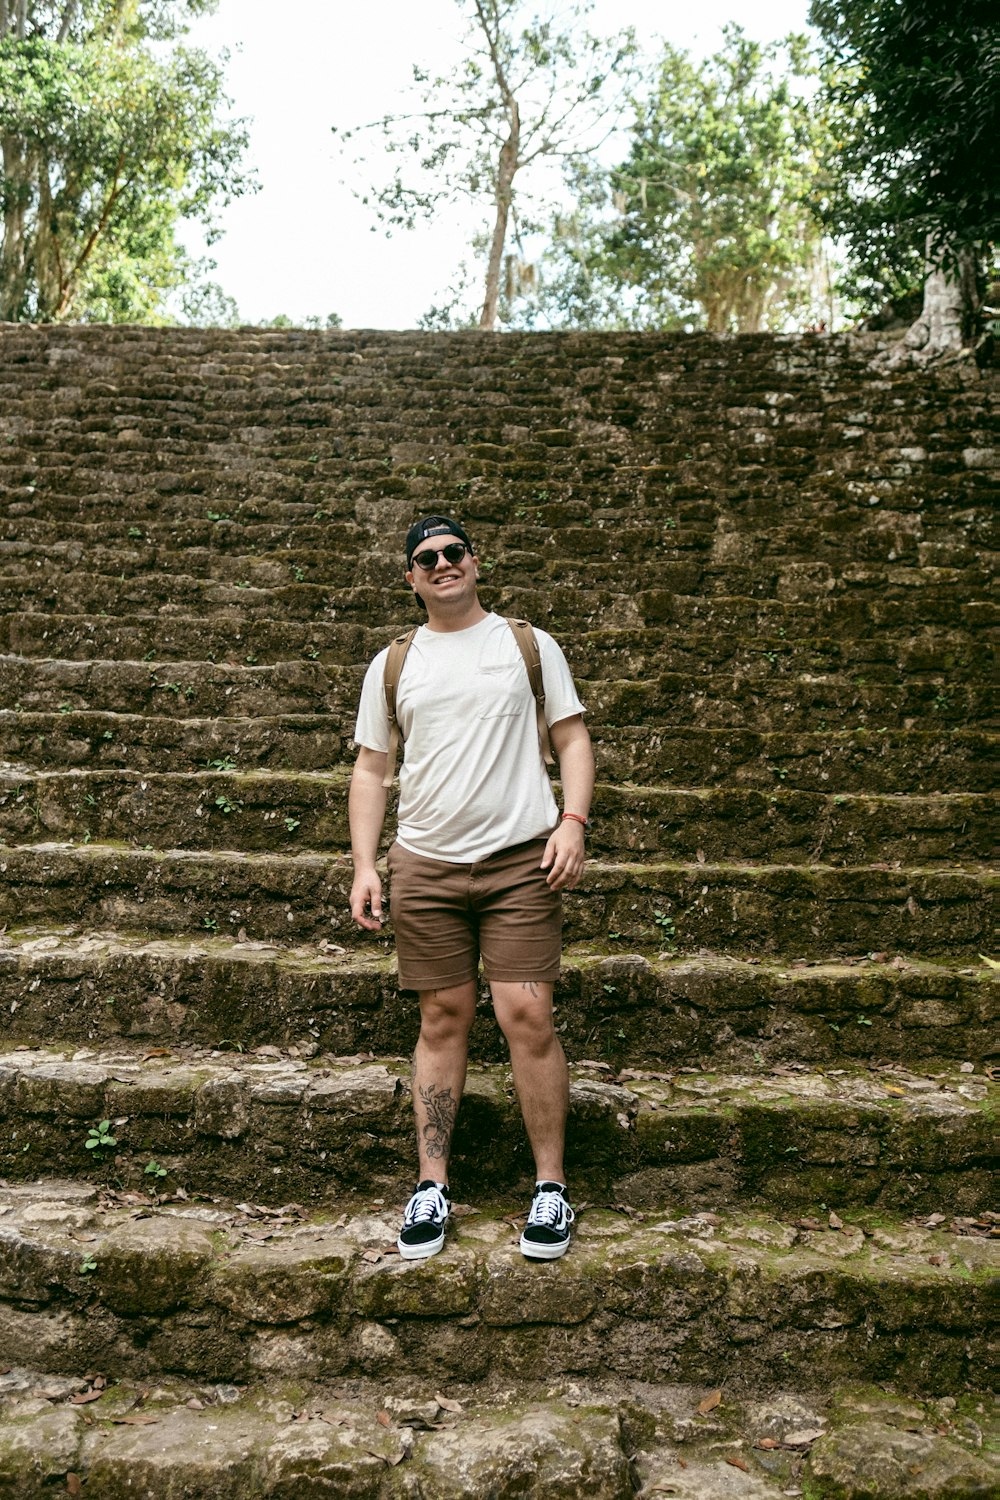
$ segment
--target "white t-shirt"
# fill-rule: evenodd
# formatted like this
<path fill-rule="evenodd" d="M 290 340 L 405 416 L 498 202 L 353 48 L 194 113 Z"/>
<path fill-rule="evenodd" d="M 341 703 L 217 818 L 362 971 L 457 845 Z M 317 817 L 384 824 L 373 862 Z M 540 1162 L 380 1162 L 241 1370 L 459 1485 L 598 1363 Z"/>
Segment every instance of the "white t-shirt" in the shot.
<path fill-rule="evenodd" d="M 525 665 L 513 632 L 502 617 L 491 613 L 475 625 L 457 632 L 436 632 L 423 625 L 416 633 L 405 659 L 397 693 L 397 716 L 405 749 L 400 775 L 397 841 L 411 851 L 447 862 L 471 863 L 532 838 L 547 837 L 558 821 L 558 811 L 539 746 L 535 706 Z M 543 672 L 546 717 L 549 725 L 583 712 L 565 657 L 550 635 L 536 628 Z M 381 752 L 388 748 L 390 730 L 383 689 L 387 648 L 374 657 L 364 681 L 354 738 L 356 744 Z"/>

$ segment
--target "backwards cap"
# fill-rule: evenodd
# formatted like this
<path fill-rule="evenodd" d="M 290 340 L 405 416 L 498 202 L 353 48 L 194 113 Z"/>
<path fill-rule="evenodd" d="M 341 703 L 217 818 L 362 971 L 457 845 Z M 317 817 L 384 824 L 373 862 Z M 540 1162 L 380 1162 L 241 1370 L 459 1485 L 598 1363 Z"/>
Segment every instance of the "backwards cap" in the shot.
<path fill-rule="evenodd" d="M 467 533 L 461 525 L 448 517 L 437 515 L 431 515 L 415 523 L 410 527 L 406 537 L 406 557 L 407 569 L 411 567 L 414 553 L 418 550 L 422 542 L 431 537 L 438 535 L 454 535 L 465 543 L 471 554 L 475 549 Z"/>

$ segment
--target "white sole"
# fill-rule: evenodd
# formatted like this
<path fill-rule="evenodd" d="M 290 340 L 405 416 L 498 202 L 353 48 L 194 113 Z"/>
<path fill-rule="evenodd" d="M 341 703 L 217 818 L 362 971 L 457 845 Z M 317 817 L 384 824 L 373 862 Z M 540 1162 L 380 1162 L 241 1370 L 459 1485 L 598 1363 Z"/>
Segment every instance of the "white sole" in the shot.
<path fill-rule="evenodd" d="M 542 1244 L 532 1241 L 527 1241 L 522 1237 L 520 1244 L 521 1253 L 527 1258 L 541 1260 L 552 1260 L 560 1258 L 567 1252 L 570 1245 L 570 1240 L 555 1244 Z"/>
<path fill-rule="evenodd" d="M 401 1258 L 409 1260 L 416 1260 L 428 1258 L 440 1252 L 444 1245 L 445 1237 L 443 1229 L 438 1239 L 417 1245 L 409 1245 L 397 1239 L 397 1248 Z"/>

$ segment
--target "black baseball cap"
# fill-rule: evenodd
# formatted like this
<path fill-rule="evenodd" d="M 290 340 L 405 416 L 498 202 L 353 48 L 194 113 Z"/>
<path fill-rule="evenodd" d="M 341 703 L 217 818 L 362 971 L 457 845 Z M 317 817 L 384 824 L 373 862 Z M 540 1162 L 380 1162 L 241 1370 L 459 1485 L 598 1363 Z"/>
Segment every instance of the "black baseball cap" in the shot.
<path fill-rule="evenodd" d="M 410 527 L 406 537 L 406 560 L 407 568 L 411 568 L 413 556 L 424 540 L 437 535 L 453 535 L 462 540 L 474 555 L 475 549 L 465 529 L 457 522 L 447 517 L 439 515 L 432 515 L 419 520 Z"/>

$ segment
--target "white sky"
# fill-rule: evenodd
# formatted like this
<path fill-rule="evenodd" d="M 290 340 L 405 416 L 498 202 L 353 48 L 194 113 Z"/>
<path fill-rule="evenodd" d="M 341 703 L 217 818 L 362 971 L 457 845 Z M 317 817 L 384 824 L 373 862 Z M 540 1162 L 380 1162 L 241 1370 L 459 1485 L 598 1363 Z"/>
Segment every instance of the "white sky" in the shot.
<path fill-rule="evenodd" d="M 342 182 L 352 166 L 337 148 L 330 127 L 364 123 L 396 109 L 416 62 L 445 73 L 462 34 L 459 6 L 450 0 L 283 0 L 221 0 L 217 13 L 194 24 L 188 40 L 215 55 L 224 47 L 232 53 L 225 73 L 235 115 L 252 117 L 249 163 L 257 169 L 261 190 L 232 204 L 218 219 L 226 234 L 209 251 L 218 264 L 214 277 L 237 302 L 243 319 L 252 323 L 284 313 L 295 319 L 336 311 L 348 327 L 408 328 L 441 296 L 468 248 L 468 228 L 452 210 L 431 225 L 389 238 L 351 194 L 380 177 Z M 752 39 L 766 41 L 805 29 L 809 0 L 700 0 L 683 6 L 660 0 L 597 0 L 587 24 L 598 35 L 634 25 L 641 44 L 654 52 L 659 37 L 702 57 L 717 49 L 723 23 L 736 19 Z M 197 231 L 183 231 L 192 253 L 202 251 Z"/>

